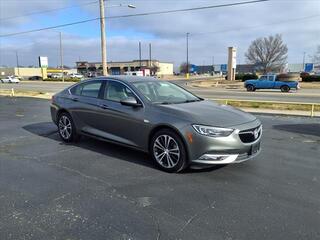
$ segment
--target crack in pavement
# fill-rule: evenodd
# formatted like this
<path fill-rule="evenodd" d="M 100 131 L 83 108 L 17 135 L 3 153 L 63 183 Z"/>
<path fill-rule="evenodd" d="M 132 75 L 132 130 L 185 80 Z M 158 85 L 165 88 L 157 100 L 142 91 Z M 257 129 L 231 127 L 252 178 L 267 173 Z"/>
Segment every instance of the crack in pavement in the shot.
<path fill-rule="evenodd" d="M 214 208 L 214 203 L 216 202 L 214 202 L 212 203 L 199 211 L 188 219 L 185 224 L 180 230 L 179 233 L 182 233 L 188 225 L 189 225 L 198 217 L 207 210 L 211 208 Z"/>

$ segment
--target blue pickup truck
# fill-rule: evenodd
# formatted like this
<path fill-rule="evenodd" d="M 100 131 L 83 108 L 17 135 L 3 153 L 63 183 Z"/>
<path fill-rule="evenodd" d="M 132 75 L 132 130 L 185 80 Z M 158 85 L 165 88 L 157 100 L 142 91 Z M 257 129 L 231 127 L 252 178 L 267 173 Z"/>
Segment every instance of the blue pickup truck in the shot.
<path fill-rule="evenodd" d="M 263 75 L 258 79 L 246 80 L 244 83 L 244 87 L 249 91 L 254 91 L 258 89 L 280 89 L 282 93 L 283 92 L 288 92 L 292 89 L 294 89 L 298 90 L 299 86 L 299 85 L 298 81 L 282 81 L 278 79 L 276 75 Z"/>

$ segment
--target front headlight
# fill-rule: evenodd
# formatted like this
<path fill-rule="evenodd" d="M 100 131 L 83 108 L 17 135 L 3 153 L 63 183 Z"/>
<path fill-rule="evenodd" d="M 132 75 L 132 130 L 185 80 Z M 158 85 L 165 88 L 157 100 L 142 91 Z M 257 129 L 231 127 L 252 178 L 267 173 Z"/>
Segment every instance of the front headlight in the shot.
<path fill-rule="evenodd" d="M 226 137 L 230 135 L 234 130 L 235 129 L 223 128 L 215 127 L 199 125 L 192 125 L 196 132 L 200 133 L 199 134 L 211 137 Z"/>

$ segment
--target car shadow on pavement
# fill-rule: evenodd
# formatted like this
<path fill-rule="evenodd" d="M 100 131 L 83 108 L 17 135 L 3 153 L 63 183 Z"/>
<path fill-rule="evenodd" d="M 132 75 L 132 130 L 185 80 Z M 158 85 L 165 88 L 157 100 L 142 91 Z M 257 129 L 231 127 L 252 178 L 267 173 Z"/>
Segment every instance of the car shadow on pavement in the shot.
<path fill-rule="evenodd" d="M 274 125 L 273 128 L 279 130 L 296 133 L 300 134 L 311 135 L 318 137 L 320 137 L 320 124 L 314 123 L 312 124 L 297 124 L 279 125 Z"/>
<path fill-rule="evenodd" d="M 108 142 L 95 139 L 90 137 L 82 136 L 78 142 L 72 143 L 66 143 L 61 140 L 58 133 L 57 126 L 50 122 L 43 122 L 39 123 L 36 123 L 23 126 L 23 129 L 33 134 L 37 135 L 41 137 L 45 137 L 58 142 L 61 144 L 75 146 L 102 154 L 108 157 L 112 157 L 132 163 L 142 165 L 150 168 L 157 169 L 150 157 L 147 153 L 127 147 Z M 184 171 L 184 173 L 207 172 L 217 170 L 225 165 L 219 165 L 217 166 L 198 166 L 190 168 Z"/>
<path fill-rule="evenodd" d="M 95 139 L 84 136 L 83 135 L 79 141 L 72 143 L 66 143 L 61 140 L 59 136 L 57 127 L 51 122 L 41 122 L 23 126 L 23 130 L 24 129 L 31 133 L 39 136 L 48 138 L 66 146 L 75 146 L 102 154 L 108 157 L 118 158 L 118 159 L 127 161 L 133 163 L 138 164 L 152 168 L 155 168 L 150 160 L 149 156 L 145 153 L 140 151 L 117 145 L 112 143 L 97 140 Z"/>

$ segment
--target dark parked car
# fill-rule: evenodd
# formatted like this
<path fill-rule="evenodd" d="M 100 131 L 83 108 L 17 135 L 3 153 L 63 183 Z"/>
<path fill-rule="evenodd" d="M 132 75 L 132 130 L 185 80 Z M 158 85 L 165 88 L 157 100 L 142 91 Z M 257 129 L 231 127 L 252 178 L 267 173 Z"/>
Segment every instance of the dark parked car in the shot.
<path fill-rule="evenodd" d="M 38 76 L 33 76 L 28 78 L 30 79 L 28 80 L 42 80 L 42 77 Z"/>
<path fill-rule="evenodd" d="M 212 101 L 205 100 L 170 82 L 158 80 L 154 78 L 125 76 L 111 77 L 102 77 L 80 82 L 53 96 L 51 107 L 51 113 L 53 121 L 58 127 L 59 133 L 63 141 L 68 142 L 77 140 L 79 136 L 84 135 L 132 147 L 150 153 L 156 164 L 162 169 L 169 172 L 179 172 L 194 163 L 199 164 L 224 164 L 241 162 L 256 156 L 260 151 L 260 143 L 262 132 L 262 126 L 259 120 L 254 116 L 232 107 L 218 104 Z"/>

